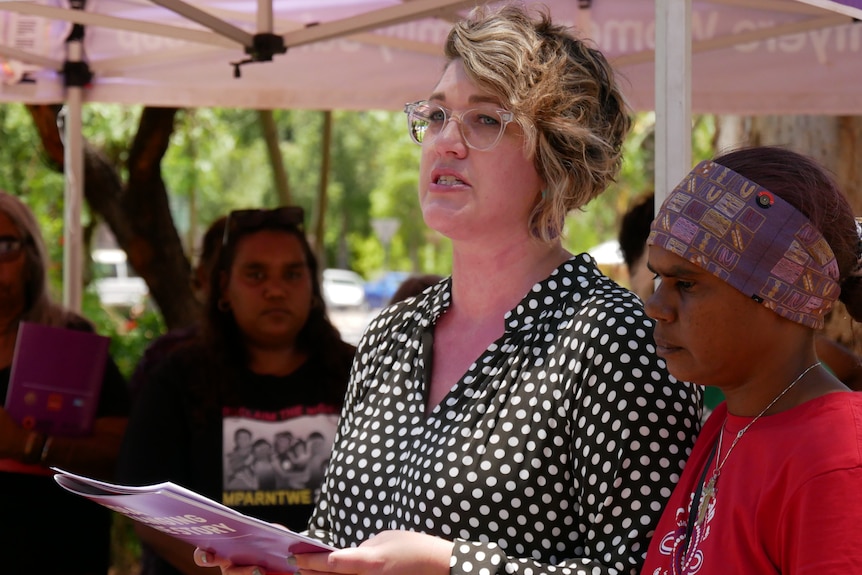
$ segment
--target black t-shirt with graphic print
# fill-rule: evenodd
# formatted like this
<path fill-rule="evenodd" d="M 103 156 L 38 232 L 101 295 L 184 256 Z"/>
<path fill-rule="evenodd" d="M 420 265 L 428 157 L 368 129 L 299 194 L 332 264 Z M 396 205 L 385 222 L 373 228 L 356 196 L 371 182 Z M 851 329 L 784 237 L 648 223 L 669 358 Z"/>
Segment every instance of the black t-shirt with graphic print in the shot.
<path fill-rule="evenodd" d="M 226 400 L 204 380 L 208 370 L 201 367 L 207 355 L 200 347 L 195 345 L 179 350 L 164 360 L 144 387 L 135 406 L 121 453 L 118 474 L 119 482 L 140 485 L 170 480 L 249 515 L 284 525 L 297 531 L 305 530 L 329 457 L 341 405 L 327 398 L 320 371 L 310 361 L 288 376 L 259 375 L 247 370 L 238 373 L 232 399 Z M 147 556 L 145 573 L 152 575 L 174 574 L 178 572 L 157 557 Z M 347 370 L 341 375 L 346 383 Z"/>

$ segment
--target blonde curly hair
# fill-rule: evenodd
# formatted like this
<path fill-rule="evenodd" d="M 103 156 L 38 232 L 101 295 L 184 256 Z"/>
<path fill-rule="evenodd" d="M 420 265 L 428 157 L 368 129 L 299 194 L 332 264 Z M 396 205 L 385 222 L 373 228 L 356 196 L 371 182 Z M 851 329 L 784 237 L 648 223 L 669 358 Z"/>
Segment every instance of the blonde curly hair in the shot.
<path fill-rule="evenodd" d="M 548 242 L 560 237 L 567 212 L 582 207 L 605 190 L 618 174 L 622 161 L 622 144 L 632 124 L 628 107 L 616 81 L 614 71 L 601 52 L 563 26 L 553 24 L 545 11 L 537 9 L 535 19 L 521 5 L 509 4 L 492 11 L 483 7 L 476 7 L 467 18 L 455 24 L 448 36 L 445 48 L 446 61 L 460 60 L 471 80 L 483 90 L 500 98 L 501 104 L 514 114 L 525 135 L 526 154 L 533 159 L 537 171 L 545 184 L 545 188 L 530 217 L 530 230 L 535 238 Z"/>

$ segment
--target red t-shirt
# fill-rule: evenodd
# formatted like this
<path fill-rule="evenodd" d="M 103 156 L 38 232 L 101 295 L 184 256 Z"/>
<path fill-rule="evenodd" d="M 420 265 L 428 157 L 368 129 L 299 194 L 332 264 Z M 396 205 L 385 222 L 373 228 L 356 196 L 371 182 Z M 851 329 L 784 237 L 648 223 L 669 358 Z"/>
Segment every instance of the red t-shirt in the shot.
<path fill-rule="evenodd" d="M 669 500 L 652 539 L 642 575 L 694 575 L 835 574 L 862 573 L 862 393 L 846 392 L 824 395 L 793 409 L 760 419 L 745 432 L 722 467 L 716 484 L 715 495 L 701 523 L 694 525 L 686 553 L 681 556 L 693 496 L 726 417 L 721 450 L 709 464 L 708 479 L 717 462 L 723 460 L 735 436 L 753 418 L 728 415 L 725 403 L 718 406 L 703 428 L 679 482 Z"/>

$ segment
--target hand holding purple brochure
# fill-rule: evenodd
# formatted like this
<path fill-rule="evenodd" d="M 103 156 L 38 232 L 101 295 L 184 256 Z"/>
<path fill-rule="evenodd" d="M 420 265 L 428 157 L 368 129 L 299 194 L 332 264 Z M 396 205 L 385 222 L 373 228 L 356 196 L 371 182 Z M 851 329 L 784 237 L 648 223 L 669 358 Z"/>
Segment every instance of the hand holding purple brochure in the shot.
<path fill-rule="evenodd" d="M 76 436 L 89 435 L 96 415 L 108 353 L 110 339 L 91 332 L 26 322 L 20 322 L 14 351 L 5 408 L 9 415 L 25 428 L 41 432 L 47 435 Z"/>
<path fill-rule="evenodd" d="M 293 553 L 326 552 L 336 548 L 274 524 L 253 518 L 170 482 L 138 487 L 113 484 L 73 474 L 58 468 L 52 468 L 56 473 L 53 478 L 61 486 L 71 492 L 87 498 L 112 510 L 193 545 L 229 559 L 238 565 L 258 565 L 272 572 L 292 572 L 296 569 L 288 564 L 288 559 Z"/>

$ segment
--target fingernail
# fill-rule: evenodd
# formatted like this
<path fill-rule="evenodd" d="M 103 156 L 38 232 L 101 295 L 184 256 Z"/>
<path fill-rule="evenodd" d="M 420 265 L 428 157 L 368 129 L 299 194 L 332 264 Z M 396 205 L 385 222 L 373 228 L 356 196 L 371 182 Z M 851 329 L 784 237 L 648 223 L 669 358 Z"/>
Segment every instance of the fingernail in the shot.
<path fill-rule="evenodd" d="M 252 571 L 252 575 L 263 575 L 263 573 L 259 568 L 255 567 Z"/>

